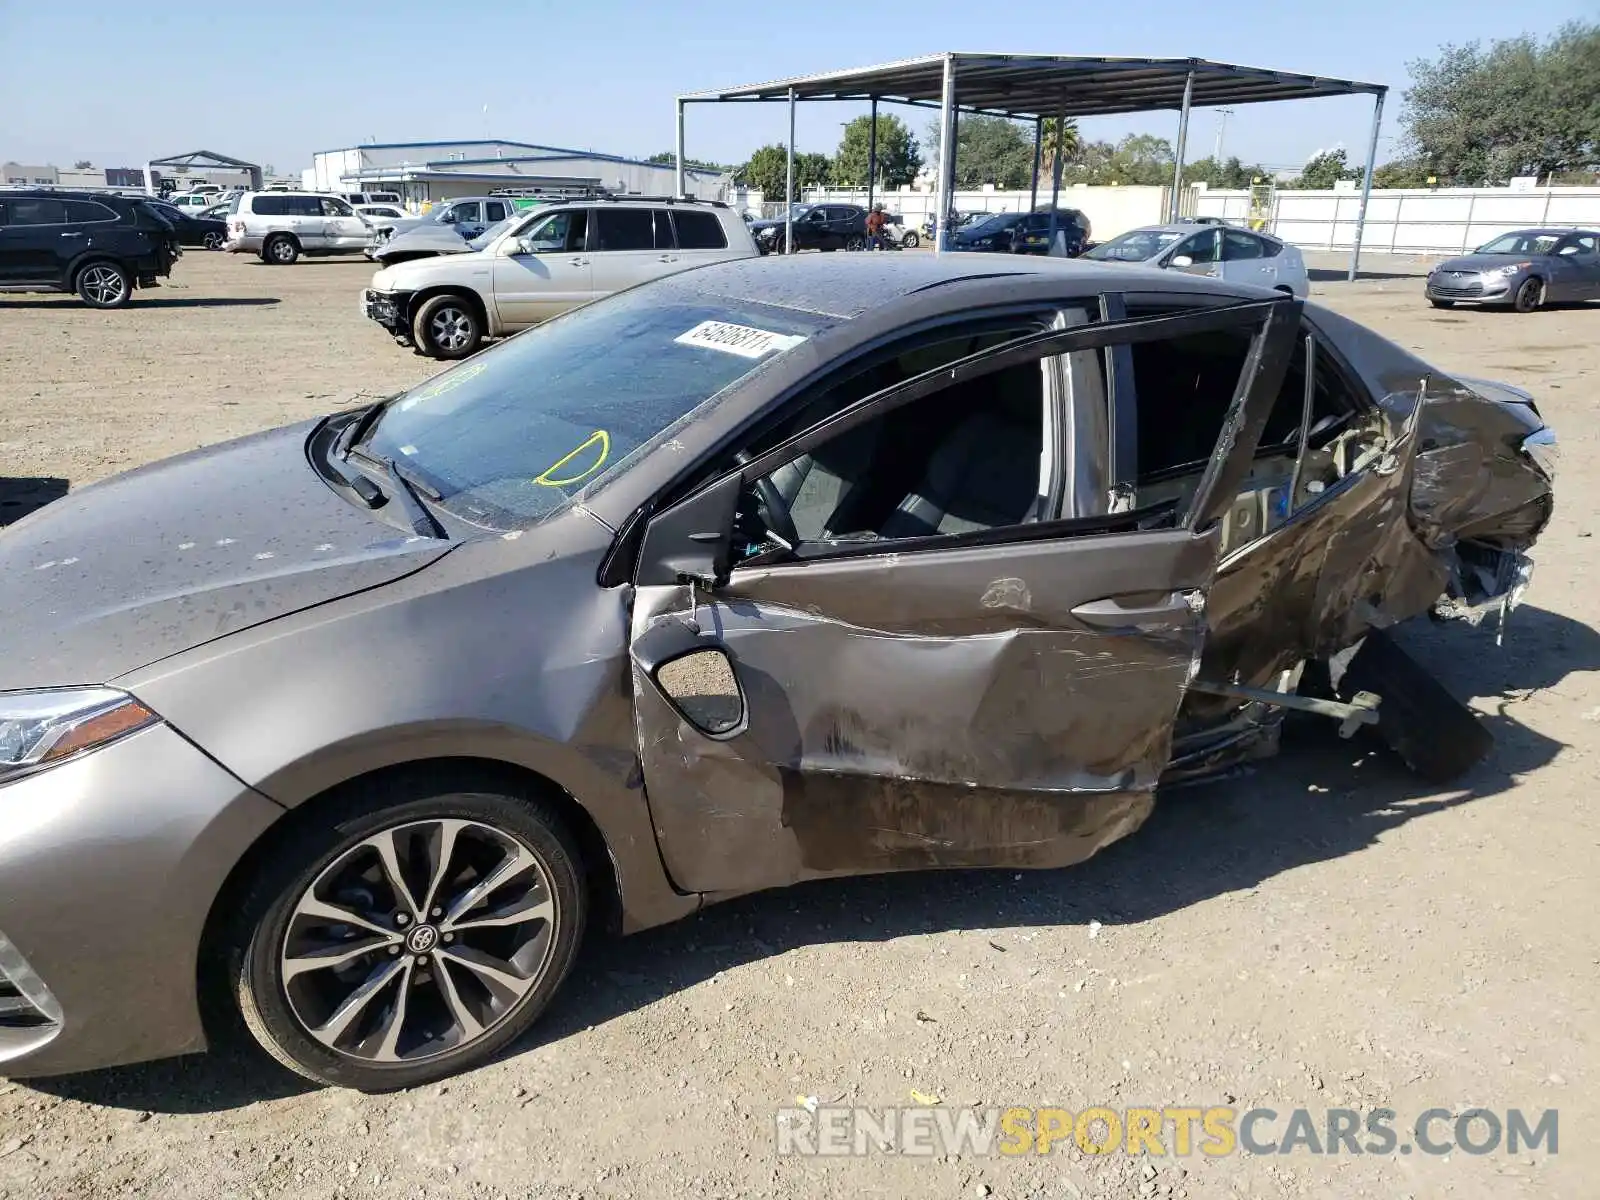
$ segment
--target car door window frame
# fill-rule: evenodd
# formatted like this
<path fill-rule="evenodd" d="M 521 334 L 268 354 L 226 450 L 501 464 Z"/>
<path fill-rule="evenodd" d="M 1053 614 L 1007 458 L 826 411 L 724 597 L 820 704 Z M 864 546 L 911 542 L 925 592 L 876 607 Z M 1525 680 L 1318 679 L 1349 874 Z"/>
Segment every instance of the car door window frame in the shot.
<path fill-rule="evenodd" d="M 635 563 L 634 580 L 640 586 L 693 580 L 715 587 L 731 572 L 732 510 L 741 491 L 796 458 L 878 416 L 949 387 L 1014 367 L 1084 350 L 1098 350 L 1227 329 L 1253 327 L 1250 344 L 1212 452 L 1186 510 L 1167 526 L 1198 532 L 1217 522 L 1247 473 L 1272 406 L 1254 404 L 1262 387 L 1279 385 L 1294 349 L 1303 307 L 1301 301 L 1285 296 L 1269 300 L 1251 301 L 1052 329 L 1015 339 L 934 368 L 861 399 L 706 484 L 659 514 L 672 527 L 698 499 L 709 498 L 728 507 L 728 527 L 689 536 L 704 546 L 721 541 L 712 573 L 705 578 L 678 569 L 684 555 L 653 555 L 648 528 Z M 804 560 L 909 553 L 1136 530 L 1161 512 L 1124 512 L 1092 517 L 1055 518 L 984 530 L 828 546 Z M 1129 380 L 1115 402 L 1137 407 L 1137 390 Z M 1234 450 L 1245 441 L 1251 442 L 1251 456 L 1238 462 Z M 1056 396 L 1056 421 L 1064 419 Z"/>
<path fill-rule="evenodd" d="M 1221 231 L 1221 262 L 1258 262 L 1270 257 L 1265 253 L 1266 247 L 1261 240 L 1246 232 L 1226 229 Z M 1253 249 L 1253 253 L 1234 255 L 1229 254 L 1229 246 L 1242 243 Z"/>

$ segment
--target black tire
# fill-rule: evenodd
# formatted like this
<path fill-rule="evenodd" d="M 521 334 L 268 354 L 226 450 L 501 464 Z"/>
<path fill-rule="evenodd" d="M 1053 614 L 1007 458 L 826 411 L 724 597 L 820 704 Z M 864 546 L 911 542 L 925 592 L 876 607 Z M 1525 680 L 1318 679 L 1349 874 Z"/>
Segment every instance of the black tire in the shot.
<path fill-rule="evenodd" d="M 464 297 L 452 292 L 430 298 L 420 308 L 413 319 L 412 336 L 417 347 L 430 357 L 447 360 L 464 358 L 478 349 L 484 337 L 483 322 L 474 305 Z"/>
<path fill-rule="evenodd" d="M 108 260 L 96 260 L 81 265 L 74 280 L 74 289 L 85 304 L 97 309 L 114 309 L 124 307 L 131 298 L 134 283 L 128 271 L 119 264 Z"/>
<path fill-rule="evenodd" d="M 205 250 L 216 251 L 221 250 L 226 239 L 226 235 L 212 230 L 203 236 L 202 245 Z"/>
<path fill-rule="evenodd" d="M 1429 302 L 1432 307 L 1436 309 L 1452 309 L 1454 305 L 1453 301 L 1430 298 Z"/>
<path fill-rule="evenodd" d="M 286 234 L 276 234 L 269 237 L 263 244 L 261 254 L 262 260 L 270 265 L 291 265 L 296 262 L 301 252 L 300 246 L 294 237 Z"/>
<path fill-rule="evenodd" d="M 1529 278 L 1518 288 L 1513 301 L 1513 308 L 1519 313 L 1531 313 L 1541 307 L 1544 301 L 1544 282 L 1537 278 Z"/>
<path fill-rule="evenodd" d="M 858 252 L 866 250 L 868 244 L 866 236 L 861 234 L 852 234 L 847 237 L 843 248 L 848 252 Z"/>
<path fill-rule="evenodd" d="M 588 902 L 578 846 L 556 808 L 534 795 L 507 795 L 504 782 L 420 771 L 355 788 L 294 823 L 262 859 L 262 869 L 245 894 L 227 947 L 229 979 L 240 1016 L 260 1047 L 286 1067 L 315 1082 L 373 1092 L 412 1087 L 483 1064 L 529 1029 L 546 1007 L 570 971 L 585 929 Z M 400 950 L 378 946 L 340 968 L 316 967 L 289 977 L 281 961 L 299 941 L 301 960 L 312 956 L 306 930 L 320 930 L 318 950 L 375 939 L 358 925 L 322 925 L 299 909 L 303 900 L 344 877 L 345 862 L 368 863 L 372 892 L 318 892 L 316 901 L 337 904 L 361 918 L 384 922 L 383 907 L 404 908 L 377 855 L 363 845 L 398 829 L 395 854 L 413 909 L 426 916 L 429 924 L 390 918 Z M 464 830 L 488 830 L 505 839 L 507 848 L 535 863 L 459 912 L 460 920 L 550 901 L 550 917 L 497 928 L 461 925 L 459 940 L 429 901 L 484 882 L 466 832 L 458 833 L 441 872 L 427 856 L 443 844 L 441 821 L 459 822 Z M 360 986 L 370 991 L 357 1016 L 328 1044 L 312 1035 L 306 1018 L 320 998 L 324 1031 Z M 526 991 L 489 987 L 491 977 L 450 956 L 447 942 L 502 971 L 513 966 Z M 527 963 L 482 947 L 483 939 L 500 946 L 526 934 L 531 938 Z M 482 1025 L 475 1035 L 451 1014 L 464 1012 Z M 382 1033 L 397 1022 L 402 1034 L 387 1048 Z M 413 955 L 413 941 L 431 929 L 428 945 Z M 430 896 L 430 877 L 444 881 Z"/>
<path fill-rule="evenodd" d="M 905 234 L 901 243 L 902 248 L 909 249 L 915 249 L 919 247 L 920 243 L 920 239 L 919 234 L 914 231 L 910 231 Z"/>

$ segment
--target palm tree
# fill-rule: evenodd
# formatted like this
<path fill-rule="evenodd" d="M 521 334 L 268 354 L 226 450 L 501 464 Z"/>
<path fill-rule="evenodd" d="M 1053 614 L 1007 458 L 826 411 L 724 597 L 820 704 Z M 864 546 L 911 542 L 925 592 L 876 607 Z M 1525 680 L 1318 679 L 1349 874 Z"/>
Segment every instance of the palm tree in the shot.
<path fill-rule="evenodd" d="M 1058 152 L 1063 164 L 1076 160 L 1082 152 L 1082 141 L 1076 119 L 1066 118 L 1058 131 L 1058 121 L 1054 119 L 1045 119 L 1041 141 L 1041 172 L 1047 178 L 1053 174 Z"/>

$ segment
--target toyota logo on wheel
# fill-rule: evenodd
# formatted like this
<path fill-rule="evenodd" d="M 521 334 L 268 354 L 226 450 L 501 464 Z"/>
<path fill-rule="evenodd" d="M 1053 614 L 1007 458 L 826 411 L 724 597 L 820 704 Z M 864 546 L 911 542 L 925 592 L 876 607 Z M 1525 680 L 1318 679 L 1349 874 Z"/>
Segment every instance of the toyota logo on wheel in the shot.
<path fill-rule="evenodd" d="M 411 931 L 406 940 L 407 949 L 413 954 L 425 954 L 431 951 L 437 945 L 439 938 L 438 931 L 431 925 L 418 925 Z"/>

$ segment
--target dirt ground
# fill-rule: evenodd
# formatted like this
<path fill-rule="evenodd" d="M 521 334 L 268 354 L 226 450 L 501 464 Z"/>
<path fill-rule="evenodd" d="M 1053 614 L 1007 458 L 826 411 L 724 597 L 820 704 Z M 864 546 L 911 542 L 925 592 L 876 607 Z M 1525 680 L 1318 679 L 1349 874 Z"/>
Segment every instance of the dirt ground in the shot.
<path fill-rule="evenodd" d="M 1600 1195 L 1600 1060 L 1593 1043 L 1600 978 L 1597 776 L 1600 772 L 1600 604 L 1596 568 L 1600 306 L 1527 316 L 1428 309 L 1414 262 L 1375 259 L 1373 279 L 1317 282 L 1314 296 L 1448 368 L 1529 387 L 1563 440 L 1557 516 L 1540 543 L 1534 586 L 1498 650 L 1491 633 L 1444 625 L 1408 632 L 1409 645 L 1495 729 L 1497 750 L 1459 786 L 1439 791 L 1326 730 L 1303 734 L 1277 759 L 1218 783 L 1165 794 L 1145 829 L 1070 872 L 933 874 L 818 884 L 744 899 L 633 938 L 593 945 L 534 1036 L 495 1064 L 440 1086 L 380 1097 L 308 1088 L 240 1049 L 80 1077 L 0 1085 L 0 1199 L 100 1196 L 825 1197 L 1409 1197 L 1576 1198 Z M 47 296 L 0 298 L 0 477 L 0 523 L 61 490 L 164 455 L 394 391 L 429 375 L 434 365 L 399 348 L 356 312 L 366 264 L 323 260 L 282 268 L 197 251 L 182 259 L 171 285 L 109 315 Z M 1252 1155 L 1135 1158 L 1062 1148 L 1050 1156 L 802 1159 L 775 1154 L 774 1111 L 802 1097 L 872 1106 L 913 1104 L 912 1091 L 942 1106 L 1271 1107 L 1282 1115 L 1257 1135 L 1281 1139 L 1290 1109 L 1392 1108 L 1402 1136 L 1425 1109 L 1559 1110 L 1559 1153 Z"/>

